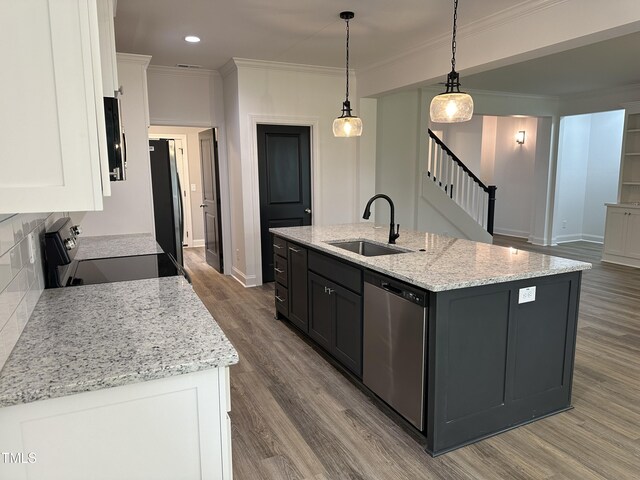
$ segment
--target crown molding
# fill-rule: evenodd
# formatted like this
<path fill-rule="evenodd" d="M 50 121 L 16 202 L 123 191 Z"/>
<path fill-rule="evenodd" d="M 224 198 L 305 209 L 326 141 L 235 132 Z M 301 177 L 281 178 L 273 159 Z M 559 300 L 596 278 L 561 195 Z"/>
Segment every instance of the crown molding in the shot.
<path fill-rule="evenodd" d="M 219 76 L 220 74 L 218 71 L 205 69 L 194 69 L 178 67 L 155 65 L 150 65 L 147 71 L 160 75 L 186 77 L 206 77 Z"/>
<path fill-rule="evenodd" d="M 512 6 L 488 16 L 458 27 L 457 38 L 468 38 L 503 25 L 515 20 L 522 18 L 553 7 L 570 0 L 532 0 Z M 440 35 L 414 47 L 408 49 L 398 54 L 362 67 L 362 72 L 392 64 L 402 59 L 423 51 L 450 45 L 451 39 L 451 33 Z"/>
<path fill-rule="evenodd" d="M 233 57 L 222 69 L 226 69 L 231 62 L 235 65 L 236 69 L 243 68 L 250 68 L 262 70 L 275 70 L 291 72 L 316 74 L 330 76 L 344 76 L 345 72 L 344 68 L 331 67 L 311 65 L 290 63 L 238 58 Z M 350 69 L 350 75 L 354 75 L 354 70 Z"/>
<path fill-rule="evenodd" d="M 227 77 L 232 73 L 236 71 L 237 71 L 237 67 L 235 63 L 233 58 L 232 58 L 224 64 L 218 71 L 223 78 Z"/>
<path fill-rule="evenodd" d="M 130 63 L 134 64 L 141 65 L 146 68 L 148 67 L 152 57 L 148 55 L 131 54 L 127 53 L 121 53 L 116 53 L 117 61 L 125 63 Z"/>

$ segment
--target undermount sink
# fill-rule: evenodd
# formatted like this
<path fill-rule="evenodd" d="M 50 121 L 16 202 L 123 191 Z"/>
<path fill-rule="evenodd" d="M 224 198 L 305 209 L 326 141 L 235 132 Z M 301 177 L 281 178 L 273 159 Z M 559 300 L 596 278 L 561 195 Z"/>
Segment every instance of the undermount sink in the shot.
<path fill-rule="evenodd" d="M 361 240 L 359 241 L 349 241 L 327 242 L 331 245 L 368 257 L 405 253 L 407 253 L 407 251 Z"/>

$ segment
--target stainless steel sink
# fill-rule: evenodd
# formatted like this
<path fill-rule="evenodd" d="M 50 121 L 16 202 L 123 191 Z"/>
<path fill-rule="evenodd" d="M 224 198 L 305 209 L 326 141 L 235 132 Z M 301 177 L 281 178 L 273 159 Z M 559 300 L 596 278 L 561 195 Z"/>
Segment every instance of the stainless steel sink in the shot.
<path fill-rule="evenodd" d="M 408 251 L 404 250 L 385 246 L 378 244 L 362 240 L 360 241 L 349 241 L 327 242 L 331 245 L 368 257 L 405 253 Z"/>

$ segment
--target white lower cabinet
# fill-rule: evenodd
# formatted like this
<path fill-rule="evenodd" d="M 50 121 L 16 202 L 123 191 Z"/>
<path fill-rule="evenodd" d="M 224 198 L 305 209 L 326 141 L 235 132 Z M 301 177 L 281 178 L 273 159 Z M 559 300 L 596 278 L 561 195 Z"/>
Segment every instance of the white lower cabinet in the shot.
<path fill-rule="evenodd" d="M 220 368 L 20 405 L 0 409 L 0 443 L 6 459 L 0 458 L 0 478 L 19 480 L 111 480 L 115 479 L 192 480 L 231 480 L 231 433 L 228 413 L 229 407 L 228 367 Z"/>
<path fill-rule="evenodd" d="M 109 193 L 108 177 L 103 181 L 103 172 L 108 169 L 97 9 L 96 0 L 29 0 L 0 2 L 0 61 L 2 65 L 0 88 L 3 97 L 0 112 L 0 129 L 3 135 L 3 153 L 0 157 L 0 213 L 94 210 L 102 209 L 103 195 Z"/>
<path fill-rule="evenodd" d="M 613 263 L 637 267 L 640 267 L 640 208 L 632 208 L 620 203 L 620 205 L 607 205 L 607 216 L 605 230 L 605 238 L 602 261 Z"/>

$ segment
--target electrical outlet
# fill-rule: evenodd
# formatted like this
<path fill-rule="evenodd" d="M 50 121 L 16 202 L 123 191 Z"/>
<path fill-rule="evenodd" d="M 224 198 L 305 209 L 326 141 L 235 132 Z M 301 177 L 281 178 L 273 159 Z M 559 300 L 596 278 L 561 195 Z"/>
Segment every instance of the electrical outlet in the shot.
<path fill-rule="evenodd" d="M 562 223 L 562 228 L 565 229 L 567 228 L 567 220 L 563 220 Z"/>
<path fill-rule="evenodd" d="M 196 192 L 197 191 L 196 184 L 191 184 L 191 190 L 192 192 Z"/>
<path fill-rule="evenodd" d="M 238 249 L 236 249 L 236 261 L 239 261 L 240 259 L 240 250 Z"/>
<path fill-rule="evenodd" d="M 527 287 L 519 289 L 519 304 L 532 302 L 535 301 L 536 295 L 536 286 L 530 286 L 532 287 Z"/>

